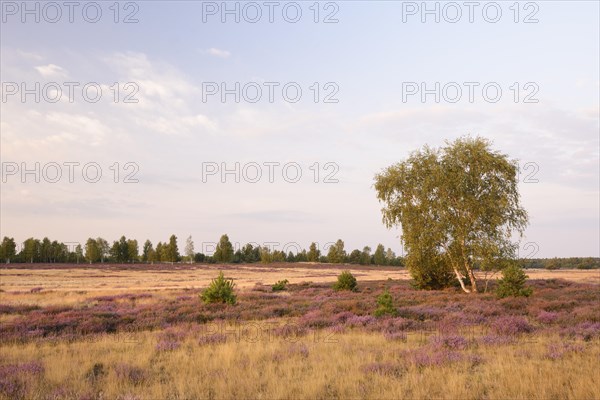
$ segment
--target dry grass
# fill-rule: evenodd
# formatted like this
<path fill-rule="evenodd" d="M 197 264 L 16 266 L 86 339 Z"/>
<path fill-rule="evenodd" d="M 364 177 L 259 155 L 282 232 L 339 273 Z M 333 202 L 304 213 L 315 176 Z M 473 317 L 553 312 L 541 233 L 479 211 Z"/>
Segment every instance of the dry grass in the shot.
<path fill-rule="evenodd" d="M 299 265 L 243 265 L 239 266 L 199 265 L 146 271 L 135 268 L 76 268 L 0 269 L 0 305 L 36 305 L 42 309 L 0 312 L 0 324 L 6 327 L 20 320 L 47 326 L 64 321 L 79 324 L 101 323 L 98 318 L 118 318 L 122 325 L 129 315 L 148 330 L 132 332 L 120 331 L 83 336 L 68 330 L 24 340 L 5 329 L 0 337 L 0 399 L 230 399 L 237 398 L 268 399 L 400 399 L 600 399 L 600 315 L 594 305 L 598 300 L 598 271 L 526 271 L 531 278 L 566 278 L 576 283 L 536 281 L 533 298 L 497 300 L 489 294 L 471 298 L 456 289 L 439 292 L 414 291 L 408 284 L 405 270 L 393 268 L 350 268 L 359 280 L 360 292 L 333 293 L 330 284 L 345 266 Z M 374 320 L 363 327 L 339 321 L 340 314 L 369 316 L 375 308 L 375 297 L 388 286 L 403 314 L 390 322 L 409 323 L 405 336 L 390 337 L 384 320 Z M 222 268 L 241 288 L 238 306 L 215 307 L 201 304 L 196 295 Z M 428 327 L 479 314 L 484 318 L 459 338 L 467 343 L 458 349 L 436 347 Z M 486 342 L 481 339 L 504 313 L 527 320 L 535 329 L 530 333 L 512 335 L 509 342 Z M 290 280 L 290 291 L 275 294 L 255 283 L 271 284 L 282 279 Z M 286 338 L 278 329 L 288 323 L 309 327 Z M 148 297 L 118 297 L 104 301 L 97 296 L 150 293 Z M 170 316 L 180 316 L 179 322 L 163 323 Z M 195 316 L 202 316 L 213 322 L 198 323 Z M 58 305 L 72 308 L 46 312 Z M 306 281 L 321 282 L 311 285 L 297 285 Z M 590 337 L 577 333 L 588 328 Z M 435 357 L 418 361 L 428 353 Z M 280 310 L 290 313 L 278 317 Z"/>
<path fill-rule="evenodd" d="M 387 341 L 382 335 L 357 332 L 330 335 L 327 342 L 320 338 L 309 336 L 292 341 L 279 338 L 270 340 L 264 337 L 256 343 L 243 339 L 236 343 L 233 331 L 225 344 L 199 345 L 196 337 L 188 337 L 177 350 L 162 352 L 156 351 L 157 333 L 140 333 L 130 337 L 137 343 L 126 343 L 107 336 L 92 342 L 14 345 L 0 347 L 1 357 L 9 363 L 40 359 L 45 367 L 44 374 L 35 381 L 32 399 L 44 399 L 47 394 L 62 393 L 69 398 L 84 396 L 114 399 L 124 395 L 142 399 L 214 398 L 219 399 L 252 398 L 278 399 L 297 398 L 323 399 L 327 398 L 426 399 L 435 398 L 456 399 L 598 399 L 600 382 L 597 368 L 600 355 L 600 347 L 593 343 L 583 343 L 585 351 L 555 360 L 547 357 L 547 344 L 561 341 L 556 337 L 538 337 L 532 342 L 484 348 L 476 346 L 464 351 L 469 354 L 478 354 L 483 358 L 476 362 L 466 360 L 447 365 L 419 367 L 406 362 L 403 352 L 424 346 L 418 339 L 409 337 L 406 343 Z M 118 375 L 119 365 L 124 364 L 139 368 L 141 378 Z M 90 374 L 95 364 L 101 364 L 104 373 L 93 379 Z"/>
<path fill-rule="evenodd" d="M 405 269 L 393 267 L 366 267 L 354 265 L 299 264 L 279 264 L 201 265 L 180 265 L 170 268 L 165 264 L 159 269 L 144 270 L 144 266 L 118 265 L 94 266 L 75 268 L 70 265 L 58 265 L 42 268 L 31 265 L 26 268 L 19 267 L 18 269 L 6 268 L 0 269 L 0 289 L 6 292 L 24 292 L 36 288 L 54 291 L 69 292 L 73 301 L 83 298 L 89 291 L 94 296 L 126 292 L 145 291 L 156 291 L 170 289 L 199 288 L 207 286 L 219 270 L 225 270 L 226 274 L 233 278 L 238 288 L 250 288 L 259 283 L 271 284 L 285 278 L 291 283 L 312 282 L 333 282 L 343 269 L 350 269 L 359 281 L 379 281 L 389 279 L 409 280 L 410 276 Z M 600 270 L 541 270 L 531 269 L 526 271 L 530 279 L 563 279 L 576 282 L 600 284 Z M 26 298 L 16 298 L 18 302 Z M 44 300 L 37 296 L 35 300 Z"/>

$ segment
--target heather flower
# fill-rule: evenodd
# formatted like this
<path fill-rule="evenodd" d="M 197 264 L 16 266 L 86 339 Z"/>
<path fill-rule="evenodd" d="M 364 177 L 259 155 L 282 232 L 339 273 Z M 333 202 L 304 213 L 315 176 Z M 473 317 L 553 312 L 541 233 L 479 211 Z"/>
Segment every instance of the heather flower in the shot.
<path fill-rule="evenodd" d="M 329 330 L 334 333 L 343 333 L 345 330 L 345 325 L 341 324 L 337 324 L 330 327 Z"/>
<path fill-rule="evenodd" d="M 325 316 L 323 314 L 320 310 L 314 310 L 310 311 L 301 317 L 299 323 L 304 326 L 308 327 L 321 328 L 326 327 L 332 325 L 332 321 L 331 321 Z"/>
<path fill-rule="evenodd" d="M 548 345 L 547 354 L 547 358 L 554 360 L 559 359 L 566 355 L 570 353 L 578 353 L 584 351 L 584 346 L 580 344 L 568 343 L 552 343 Z"/>
<path fill-rule="evenodd" d="M 494 331 L 498 334 L 509 336 L 517 336 L 524 333 L 528 333 L 534 330 L 525 317 L 515 316 L 502 316 L 493 321 L 491 326 Z"/>
<path fill-rule="evenodd" d="M 366 326 L 375 322 L 376 318 L 372 316 L 368 315 L 364 315 L 366 316 L 355 316 L 351 317 L 346 320 L 346 325 L 350 326 L 351 327 L 362 326 Z"/>
<path fill-rule="evenodd" d="M 344 323 L 349 319 L 356 316 L 351 312 L 347 311 L 343 311 L 334 315 L 332 318 L 333 321 L 337 323 Z"/>
<path fill-rule="evenodd" d="M 309 354 L 309 351 L 307 346 L 303 343 L 296 343 L 289 345 L 287 348 L 287 353 L 290 357 L 291 356 L 297 355 L 303 358 L 308 358 Z"/>
<path fill-rule="evenodd" d="M 213 334 L 200 336 L 198 343 L 200 345 L 214 345 L 224 343 L 227 341 L 227 335 L 222 333 L 215 333 Z"/>
<path fill-rule="evenodd" d="M 514 342 L 514 339 L 512 337 L 496 335 L 495 334 L 491 334 L 489 335 L 485 335 L 480 337 L 478 340 L 479 343 L 485 345 L 504 345 L 509 344 Z"/>
<path fill-rule="evenodd" d="M 428 347 L 423 347 L 418 349 L 406 352 L 408 362 L 419 368 L 425 367 L 446 365 L 463 360 L 463 356 L 459 353 L 445 349 L 436 351 L 432 351 Z"/>
<path fill-rule="evenodd" d="M 538 321 L 545 324 L 550 324 L 555 322 L 558 318 L 559 314 L 555 312 L 550 312 L 542 310 L 537 316 Z"/>
<path fill-rule="evenodd" d="M 282 337 L 289 340 L 297 339 L 299 337 L 306 335 L 308 331 L 305 327 L 290 323 L 288 323 L 280 327 L 277 327 L 272 330 L 273 335 L 276 336 Z"/>
<path fill-rule="evenodd" d="M 458 335 L 435 335 L 430 338 L 430 343 L 435 347 L 441 347 L 454 350 L 465 350 L 468 346 L 468 340 L 462 336 Z"/>
<path fill-rule="evenodd" d="M 574 326 L 564 328 L 561 332 L 561 336 L 564 336 L 576 338 L 580 338 L 586 341 L 590 341 L 594 339 L 600 338 L 600 322 L 595 322 L 587 321 Z"/>

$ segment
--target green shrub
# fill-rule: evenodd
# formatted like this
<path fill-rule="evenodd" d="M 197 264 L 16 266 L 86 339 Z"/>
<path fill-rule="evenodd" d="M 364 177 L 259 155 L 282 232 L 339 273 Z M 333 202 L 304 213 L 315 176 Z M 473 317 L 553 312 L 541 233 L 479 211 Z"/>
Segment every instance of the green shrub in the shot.
<path fill-rule="evenodd" d="M 499 284 L 497 288 L 496 293 L 499 298 L 504 298 L 510 296 L 518 297 L 519 296 L 529 297 L 532 293 L 532 289 L 528 287 L 525 287 L 525 283 L 528 276 L 523 272 L 522 268 L 515 264 L 513 264 L 505 268 L 502 272 L 502 277 L 499 281 Z"/>
<path fill-rule="evenodd" d="M 333 287 L 336 290 L 344 290 L 355 291 L 357 286 L 357 281 L 355 277 L 349 271 L 345 270 L 338 277 L 337 281 Z"/>
<path fill-rule="evenodd" d="M 374 313 L 376 317 L 380 317 L 386 315 L 397 316 L 398 313 L 394 305 L 392 296 L 387 289 L 381 294 L 377 297 L 376 301 L 378 306 Z"/>
<path fill-rule="evenodd" d="M 286 287 L 289 282 L 286 278 L 285 280 L 281 280 L 272 286 L 272 290 L 275 291 L 280 291 L 287 290 L 287 287 Z"/>
<path fill-rule="evenodd" d="M 455 283 L 458 284 L 456 277 L 449 265 L 445 263 L 441 256 L 434 252 L 425 252 L 413 251 L 407 255 L 405 262 L 408 270 L 413 280 L 411 284 L 415 289 L 432 290 L 438 290 L 450 287 Z"/>
<path fill-rule="evenodd" d="M 220 272 L 217 278 L 213 279 L 209 286 L 201 293 L 201 299 L 206 303 L 226 303 L 232 305 L 236 303 L 236 296 L 234 292 L 235 283 L 233 283 L 233 279 L 226 279 L 223 274 L 223 272 Z"/>

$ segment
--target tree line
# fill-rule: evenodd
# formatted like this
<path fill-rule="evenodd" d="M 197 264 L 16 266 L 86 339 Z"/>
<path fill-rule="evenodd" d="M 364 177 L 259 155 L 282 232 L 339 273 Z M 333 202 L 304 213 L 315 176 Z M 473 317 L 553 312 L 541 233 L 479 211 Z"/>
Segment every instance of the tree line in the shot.
<path fill-rule="evenodd" d="M 192 237 L 188 237 L 182 254 L 180 253 L 176 235 L 171 235 L 168 241 L 157 243 L 155 247 L 150 240 L 146 240 L 140 250 L 137 239 L 128 239 L 124 236 L 110 244 L 104 238 L 89 238 L 83 247 L 79 243 L 71 249 L 67 244 L 45 237 L 41 240 L 33 238 L 26 239 L 18 253 L 15 239 L 5 236 L 0 245 L 0 259 L 7 263 L 164 263 L 190 262 L 201 263 L 241 263 L 302 262 L 341 263 L 361 265 L 404 266 L 404 257 L 398 256 L 390 249 L 378 244 L 374 252 L 369 246 L 347 252 L 344 242 L 340 239 L 330 246 L 326 254 L 322 254 L 315 242 L 311 243 L 308 250 L 304 249 L 296 253 L 273 250 L 266 246 L 259 246 L 249 243 L 236 250 L 227 235 L 222 235 L 212 255 L 195 252 Z M 526 259 L 518 260 L 520 267 L 527 269 L 531 268 L 542 269 L 593 269 L 600 268 L 600 258 L 590 257 L 572 257 L 570 258 Z"/>
<path fill-rule="evenodd" d="M 223 234 L 220 238 L 212 255 L 208 255 L 194 251 L 194 245 L 191 235 L 187 239 L 182 253 L 179 249 L 176 235 L 171 235 L 167 241 L 159 242 L 154 246 L 150 240 L 146 240 L 141 247 L 136 239 L 132 239 L 122 236 L 111 244 L 103 238 L 89 238 L 84 245 L 78 244 L 70 248 L 67 244 L 45 237 L 41 240 L 32 237 L 25 240 L 19 252 L 14 238 L 5 237 L 0 245 L 0 258 L 7 263 L 126 263 L 175 263 L 179 262 L 216 263 L 243 263 L 302 262 L 345 263 L 365 265 L 404 266 L 403 257 L 397 255 L 390 249 L 378 244 L 374 252 L 367 246 L 346 253 L 344 242 L 340 239 L 330 246 L 326 254 L 322 254 L 316 242 L 312 242 L 307 249 L 294 252 L 271 249 L 270 247 L 247 243 L 236 251 L 227 234 Z"/>

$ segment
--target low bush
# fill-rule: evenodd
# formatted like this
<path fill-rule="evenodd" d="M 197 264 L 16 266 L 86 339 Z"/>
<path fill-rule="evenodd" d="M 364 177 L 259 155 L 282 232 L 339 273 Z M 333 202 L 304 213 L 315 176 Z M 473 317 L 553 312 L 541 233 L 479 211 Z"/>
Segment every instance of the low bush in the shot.
<path fill-rule="evenodd" d="M 233 305 L 236 303 L 237 298 L 234 292 L 235 284 L 233 283 L 233 279 L 225 278 L 223 272 L 220 272 L 217 278 L 213 279 L 209 287 L 204 290 L 201 295 L 201 299 L 206 303 L 225 303 Z"/>
<path fill-rule="evenodd" d="M 502 277 L 497 288 L 496 293 L 499 298 L 503 298 L 511 296 L 516 297 L 522 296 L 529 297 L 532 293 L 532 289 L 529 287 L 525 287 L 525 283 L 528 277 L 518 265 L 512 265 L 502 270 Z"/>
<path fill-rule="evenodd" d="M 285 279 L 277 282 L 277 283 L 272 286 L 272 291 L 280 291 L 287 290 L 287 284 L 290 282 L 286 279 Z"/>
<path fill-rule="evenodd" d="M 383 315 L 397 316 L 398 312 L 393 303 L 393 299 L 389 291 L 386 289 L 382 294 L 377 297 L 376 301 L 378 306 L 374 313 L 375 316 L 378 317 L 385 316 Z"/>
<path fill-rule="evenodd" d="M 348 270 L 344 270 L 338 277 L 337 281 L 332 288 L 335 290 L 344 290 L 355 291 L 357 287 L 357 280 Z"/>

